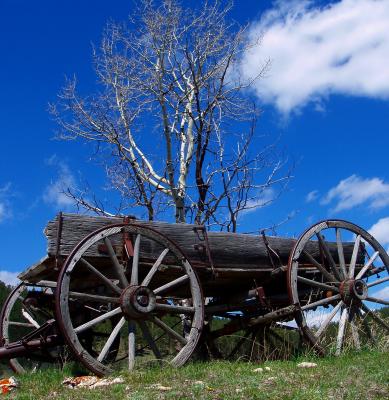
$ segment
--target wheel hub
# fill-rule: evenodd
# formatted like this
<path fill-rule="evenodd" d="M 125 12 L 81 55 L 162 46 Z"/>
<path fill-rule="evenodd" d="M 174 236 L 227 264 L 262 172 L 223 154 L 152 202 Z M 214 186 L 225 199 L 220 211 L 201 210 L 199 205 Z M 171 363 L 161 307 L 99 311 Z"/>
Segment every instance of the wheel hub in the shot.
<path fill-rule="evenodd" d="M 127 318 L 136 319 L 140 319 L 144 318 L 154 310 L 156 302 L 156 297 L 152 290 L 148 288 L 143 286 L 138 286 L 136 285 L 127 287 L 122 293 L 120 300 L 120 306 L 124 314 Z"/>
<path fill-rule="evenodd" d="M 364 281 L 360 280 L 349 279 L 342 282 L 340 286 L 340 293 L 343 301 L 348 304 L 353 300 L 365 300 L 368 295 L 368 289 L 367 285 Z"/>

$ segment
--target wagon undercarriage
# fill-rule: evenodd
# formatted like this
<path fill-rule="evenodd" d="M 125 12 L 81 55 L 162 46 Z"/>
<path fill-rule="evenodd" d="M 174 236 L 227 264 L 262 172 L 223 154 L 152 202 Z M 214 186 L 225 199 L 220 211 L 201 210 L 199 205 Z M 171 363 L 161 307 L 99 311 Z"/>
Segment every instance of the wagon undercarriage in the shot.
<path fill-rule="evenodd" d="M 0 358 L 9 358 L 12 368 L 19 372 L 43 363 L 62 363 L 76 359 L 96 375 L 105 375 L 113 370 L 167 362 L 175 366 L 183 365 L 199 348 L 213 358 L 283 357 L 286 350 L 296 351 L 301 338 L 321 354 L 330 351 L 339 354 L 342 350 L 388 343 L 389 327 L 384 308 L 388 306 L 389 259 L 387 253 L 371 235 L 355 225 L 344 221 L 330 220 L 314 225 L 297 240 L 272 237 L 207 232 L 201 226 L 144 222 L 132 219 L 86 217 L 67 214 L 61 214 L 45 228 L 48 244 L 47 257 L 20 275 L 22 282 L 4 304 L 0 318 L 1 349 Z"/>

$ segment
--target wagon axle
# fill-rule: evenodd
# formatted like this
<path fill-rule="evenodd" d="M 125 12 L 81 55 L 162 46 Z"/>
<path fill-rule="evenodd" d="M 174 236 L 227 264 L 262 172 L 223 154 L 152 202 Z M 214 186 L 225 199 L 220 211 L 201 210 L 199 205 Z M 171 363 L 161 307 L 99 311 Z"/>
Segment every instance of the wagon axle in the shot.
<path fill-rule="evenodd" d="M 143 286 L 133 285 L 127 287 L 122 293 L 120 299 L 120 306 L 123 313 L 128 319 L 144 319 L 148 315 L 154 311 L 156 304 L 156 297 L 153 291 L 147 287 Z"/>
<path fill-rule="evenodd" d="M 366 300 L 368 296 L 368 288 L 367 283 L 360 279 L 348 279 L 340 283 L 339 289 L 340 293 L 342 299 L 345 304 L 350 304 L 354 301 Z"/>

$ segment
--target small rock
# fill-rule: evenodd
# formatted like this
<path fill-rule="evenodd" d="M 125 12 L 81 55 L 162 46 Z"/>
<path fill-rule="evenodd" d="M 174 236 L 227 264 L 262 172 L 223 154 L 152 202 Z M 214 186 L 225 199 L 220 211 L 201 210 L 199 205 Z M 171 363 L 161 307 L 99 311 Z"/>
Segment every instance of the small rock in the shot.
<path fill-rule="evenodd" d="M 253 372 L 263 372 L 264 370 L 264 369 L 260 367 L 255 369 L 254 368 Z"/>
<path fill-rule="evenodd" d="M 243 392 L 243 389 L 239 388 L 237 388 L 235 389 L 236 393 L 240 393 Z"/>
<path fill-rule="evenodd" d="M 317 367 L 317 364 L 312 362 L 304 362 L 297 364 L 297 367 L 302 368 L 313 368 Z"/>
<path fill-rule="evenodd" d="M 204 385 L 205 383 L 203 381 L 199 380 L 197 381 L 195 381 L 194 384 L 197 385 Z"/>
<path fill-rule="evenodd" d="M 268 367 L 263 368 L 267 371 L 271 371 L 271 369 L 272 368 Z"/>

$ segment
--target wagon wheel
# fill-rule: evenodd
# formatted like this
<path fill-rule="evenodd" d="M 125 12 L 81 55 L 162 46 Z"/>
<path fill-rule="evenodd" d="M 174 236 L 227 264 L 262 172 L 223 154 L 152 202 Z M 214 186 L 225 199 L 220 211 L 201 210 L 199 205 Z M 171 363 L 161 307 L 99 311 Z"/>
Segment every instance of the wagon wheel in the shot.
<path fill-rule="evenodd" d="M 299 238 L 290 256 L 288 268 L 288 289 L 291 302 L 299 306 L 299 310 L 296 314 L 296 320 L 305 337 L 320 353 L 329 352 L 338 355 L 344 350 L 352 348 L 356 349 L 388 343 L 389 333 L 389 321 L 387 317 L 389 308 L 389 257 L 380 244 L 366 231 L 354 224 L 340 220 L 327 220 L 312 226 Z"/>
<path fill-rule="evenodd" d="M 201 332 L 204 318 L 203 298 L 197 277 L 190 264 L 181 251 L 174 243 L 161 234 L 152 229 L 132 224 L 117 224 L 100 229 L 90 234 L 77 245 L 65 262 L 59 277 L 56 295 L 56 309 L 58 321 L 63 334 L 74 354 L 88 369 L 101 376 L 117 369 L 126 368 L 130 370 L 137 366 L 144 364 L 168 362 L 174 366 L 180 366 L 188 360 L 195 348 Z M 190 329 L 185 335 L 183 332 L 183 318 L 189 319 Z M 83 309 L 95 313 L 90 318 L 79 318 Z M 85 336 L 94 337 L 93 343 L 86 345 Z M 107 326 L 107 322 L 113 325 L 113 329 Z M 118 344 L 113 352 L 114 343 Z"/>
<path fill-rule="evenodd" d="M 20 283 L 10 294 L 3 305 L 0 316 L 0 343 L 5 346 L 11 343 L 17 342 L 28 336 L 33 335 L 36 330 L 44 326 L 49 320 L 53 321 L 54 315 L 54 297 L 51 288 L 42 286 L 31 285 L 27 283 Z M 57 346 L 40 350 L 29 351 L 28 356 L 14 358 L 9 360 L 10 367 L 17 373 L 22 373 L 39 369 L 45 366 L 52 366 L 54 362 L 59 365 L 63 362 L 64 348 Z M 49 328 L 48 333 L 55 334 L 55 326 Z M 44 305 L 42 302 L 42 298 L 45 298 Z"/>

